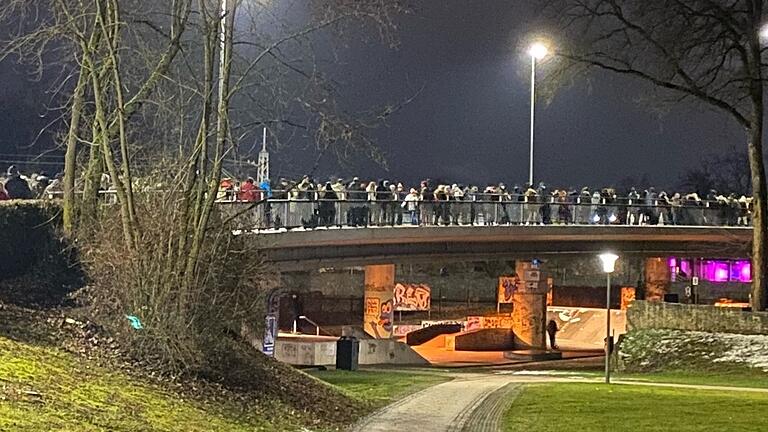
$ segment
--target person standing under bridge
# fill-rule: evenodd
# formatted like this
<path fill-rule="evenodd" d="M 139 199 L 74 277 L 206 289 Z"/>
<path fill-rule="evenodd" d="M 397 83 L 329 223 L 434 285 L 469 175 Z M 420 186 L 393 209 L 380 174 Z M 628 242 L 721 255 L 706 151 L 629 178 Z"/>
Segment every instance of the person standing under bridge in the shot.
<path fill-rule="evenodd" d="M 547 333 L 549 337 L 550 345 L 551 349 L 556 350 L 558 349 L 556 342 L 556 334 L 559 330 L 556 321 L 553 319 L 548 322 L 546 329 Z"/>

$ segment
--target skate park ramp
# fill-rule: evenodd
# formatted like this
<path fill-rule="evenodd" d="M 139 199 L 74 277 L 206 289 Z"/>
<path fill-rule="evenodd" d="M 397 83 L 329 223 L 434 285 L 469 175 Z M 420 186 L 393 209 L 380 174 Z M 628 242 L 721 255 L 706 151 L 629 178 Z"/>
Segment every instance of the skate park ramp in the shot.
<path fill-rule="evenodd" d="M 568 307 L 559 307 L 549 306 L 547 316 L 547 321 L 554 319 L 559 329 L 556 336 L 556 342 L 561 350 L 603 350 L 604 342 L 606 335 L 606 309 Z M 626 333 L 626 312 L 621 310 L 611 310 L 611 327 L 615 340 L 620 335 Z"/>
<path fill-rule="evenodd" d="M 547 320 L 554 319 L 560 331 L 557 333 L 556 342 L 563 353 L 563 358 L 575 358 L 587 356 L 599 355 L 604 349 L 606 318 L 606 311 L 602 309 L 573 307 L 557 307 L 549 306 Z M 451 366 L 490 365 L 498 365 L 509 364 L 511 360 L 504 358 L 504 351 L 471 351 L 453 350 L 450 340 L 469 332 L 458 332 L 451 334 L 441 334 L 426 342 L 412 347 L 415 351 L 434 365 Z M 624 311 L 618 310 L 611 310 L 611 326 L 615 338 L 626 332 L 626 316 Z"/>
<path fill-rule="evenodd" d="M 450 334 L 455 334 L 461 332 L 462 326 L 461 324 L 437 324 L 439 325 L 434 325 L 410 332 L 406 336 L 406 343 L 411 346 L 423 345 L 435 341 L 443 347 L 445 343 L 444 338 L 438 337 Z"/>

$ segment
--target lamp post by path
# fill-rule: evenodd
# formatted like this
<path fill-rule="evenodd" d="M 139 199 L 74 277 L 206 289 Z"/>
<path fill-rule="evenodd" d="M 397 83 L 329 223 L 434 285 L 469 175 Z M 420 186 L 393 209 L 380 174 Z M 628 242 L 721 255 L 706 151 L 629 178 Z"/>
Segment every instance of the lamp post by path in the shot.
<path fill-rule="evenodd" d="M 602 264 L 603 270 L 606 274 L 607 281 L 606 290 L 606 328 L 605 351 L 605 382 L 610 385 L 610 352 L 612 347 L 611 328 L 611 307 L 610 303 L 611 299 L 611 274 L 615 269 L 615 263 L 619 256 L 613 253 L 607 252 L 601 254 L 598 256 Z"/>
<path fill-rule="evenodd" d="M 537 61 L 542 60 L 549 52 L 548 48 L 541 42 L 538 42 L 531 45 L 528 52 L 531 57 L 531 67 L 530 118 L 530 139 L 529 162 L 529 184 L 533 186 L 534 158 L 534 141 L 535 119 L 535 99 L 536 65 Z"/>

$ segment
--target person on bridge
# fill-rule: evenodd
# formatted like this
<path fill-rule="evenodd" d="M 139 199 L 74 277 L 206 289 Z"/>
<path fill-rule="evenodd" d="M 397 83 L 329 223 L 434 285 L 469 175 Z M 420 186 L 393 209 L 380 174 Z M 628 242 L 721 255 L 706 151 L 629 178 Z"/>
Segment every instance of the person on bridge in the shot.
<path fill-rule="evenodd" d="M 419 201 L 422 199 L 416 189 L 411 188 L 409 194 L 405 196 L 405 197 L 401 206 L 405 207 L 410 216 L 411 225 L 419 225 Z"/>
<path fill-rule="evenodd" d="M 251 177 L 247 177 L 249 178 L 242 184 L 238 193 L 238 201 L 255 202 L 261 200 L 261 192 L 255 184 L 255 180 Z"/>
<path fill-rule="evenodd" d="M 32 199 L 33 197 L 29 185 L 25 179 L 21 177 L 19 170 L 13 165 L 7 169 L 7 179 L 4 186 L 6 192 L 11 199 Z"/>
<path fill-rule="evenodd" d="M 0 201 L 10 200 L 10 198 L 8 194 L 5 189 L 4 185 L 1 180 L 0 183 Z"/>
<path fill-rule="evenodd" d="M 550 320 L 547 325 L 546 330 L 549 337 L 550 345 L 551 349 L 555 350 L 559 348 L 556 344 L 556 334 L 559 330 L 559 329 L 555 320 Z"/>

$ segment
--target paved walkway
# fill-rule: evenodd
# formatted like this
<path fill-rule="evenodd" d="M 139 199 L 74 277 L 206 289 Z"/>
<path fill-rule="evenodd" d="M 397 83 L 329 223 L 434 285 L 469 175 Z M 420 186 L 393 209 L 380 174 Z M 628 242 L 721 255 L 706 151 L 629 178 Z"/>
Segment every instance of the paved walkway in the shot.
<path fill-rule="evenodd" d="M 501 423 L 501 416 L 525 383 L 562 382 L 602 383 L 602 378 L 549 375 L 544 372 L 529 375 L 499 372 L 494 373 L 476 373 L 456 374 L 454 380 L 431 387 L 409 396 L 367 417 L 354 428 L 352 432 L 386 432 L 405 431 L 428 432 L 499 432 Z M 615 380 L 614 384 L 621 385 L 652 386 L 707 390 L 751 392 L 768 392 L 766 388 L 753 388 L 663 383 L 631 380 Z"/>
<path fill-rule="evenodd" d="M 518 384 L 513 383 L 514 377 L 495 375 L 478 375 L 472 374 L 424 390 L 399 401 L 363 420 L 354 430 L 358 432 L 379 432 L 402 431 L 433 432 L 458 432 L 466 430 L 476 432 L 496 432 L 498 428 L 498 421 L 503 411 L 507 394 L 517 390 Z"/>

